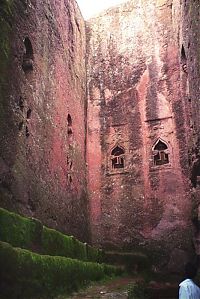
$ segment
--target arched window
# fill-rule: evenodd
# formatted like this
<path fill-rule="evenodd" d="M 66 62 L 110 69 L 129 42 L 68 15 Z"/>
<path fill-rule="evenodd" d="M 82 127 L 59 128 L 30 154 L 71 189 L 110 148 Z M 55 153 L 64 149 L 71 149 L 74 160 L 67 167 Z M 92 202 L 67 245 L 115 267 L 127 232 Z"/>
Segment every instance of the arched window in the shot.
<path fill-rule="evenodd" d="M 113 169 L 120 169 L 125 167 L 125 153 L 124 149 L 119 146 L 117 146 L 112 150 L 111 154 L 112 168 Z"/>
<path fill-rule="evenodd" d="M 157 166 L 167 164 L 169 163 L 169 153 L 168 146 L 163 141 L 159 140 L 158 141 L 155 145 L 153 149 L 153 151 L 154 165 Z"/>
<path fill-rule="evenodd" d="M 23 68 L 24 72 L 32 71 L 33 69 L 33 50 L 31 42 L 29 38 L 27 36 L 24 41 L 24 45 L 25 49 L 23 50 L 26 52 L 24 52 L 22 68 Z"/>

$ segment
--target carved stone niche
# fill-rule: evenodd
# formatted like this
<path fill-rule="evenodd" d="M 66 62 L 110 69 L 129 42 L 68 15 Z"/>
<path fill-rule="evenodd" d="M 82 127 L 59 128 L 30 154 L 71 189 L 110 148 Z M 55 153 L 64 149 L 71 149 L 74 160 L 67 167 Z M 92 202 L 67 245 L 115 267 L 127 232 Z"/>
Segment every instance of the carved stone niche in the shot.
<path fill-rule="evenodd" d="M 111 174 L 123 173 L 125 170 L 125 150 L 122 146 L 117 144 L 111 149 L 110 156 L 108 160 L 108 172 Z"/>
<path fill-rule="evenodd" d="M 31 42 L 29 38 L 27 36 L 24 40 L 24 49 L 25 49 L 23 57 L 22 68 L 25 73 L 29 72 L 33 70 L 33 50 Z"/>
<path fill-rule="evenodd" d="M 170 165 L 170 151 L 167 143 L 161 139 L 159 138 L 154 145 L 152 149 L 153 161 L 153 167 L 156 167 L 164 165 Z"/>

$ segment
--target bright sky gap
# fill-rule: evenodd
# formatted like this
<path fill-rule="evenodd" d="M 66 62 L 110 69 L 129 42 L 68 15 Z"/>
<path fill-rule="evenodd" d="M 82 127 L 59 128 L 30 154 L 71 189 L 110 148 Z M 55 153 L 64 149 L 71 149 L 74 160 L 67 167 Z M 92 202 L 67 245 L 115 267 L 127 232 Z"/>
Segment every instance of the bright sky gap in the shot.
<path fill-rule="evenodd" d="M 84 18 L 84 19 L 88 19 L 93 16 L 99 13 L 103 10 L 119 4 L 128 1 L 126 0 L 102 0 L 104 1 L 100 0 L 93 1 L 95 0 L 76 0 L 79 6 L 81 11 Z"/>

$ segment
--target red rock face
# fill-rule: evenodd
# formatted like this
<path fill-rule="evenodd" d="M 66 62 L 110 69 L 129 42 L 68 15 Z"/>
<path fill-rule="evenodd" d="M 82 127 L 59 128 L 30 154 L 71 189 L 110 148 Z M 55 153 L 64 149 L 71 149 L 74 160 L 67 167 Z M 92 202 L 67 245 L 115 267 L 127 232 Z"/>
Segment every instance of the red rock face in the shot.
<path fill-rule="evenodd" d="M 182 64 L 184 67 L 184 75 L 182 78 L 182 82 L 184 93 L 185 107 L 187 107 L 188 115 L 188 128 L 187 132 L 188 140 L 188 147 L 190 171 L 191 182 L 193 187 L 192 192 L 194 204 L 192 218 L 196 228 L 195 233 L 196 240 L 195 245 L 196 251 L 199 256 L 200 252 L 200 234 L 199 230 L 200 210 L 200 140 L 199 136 L 200 126 L 200 88 L 199 90 L 200 82 L 200 51 L 199 53 L 200 45 L 199 16 L 200 12 L 200 2 L 195 2 L 186 1 L 182 5 L 182 18 L 183 16 L 180 38 Z"/>
<path fill-rule="evenodd" d="M 72 0 L 50 1 L 33 0 L 29 1 L 10 1 L 2 0 L 0 5 L 0 186 L 1 206 L 41 219 L 44 223 L 84 240 L 88 239 L 90 227 L 93 243 L 105 248 L 130 249 L 143 248 L 159 252 L 159 263 L 177 269 L 177 265 L 191 252 L 192 236 L 191 218 L 198 228 L 200 217 L 198 213 L 200 177 L 199 130 L 200 130 L 199 79 L 200 60 L 199 56 L 200 40 L 198 22 L 200 6 L 197 2 L 186 1 L 182 3 L 178 0 L 132 1 L 107 11 L 87 23 L 87 50 L 86 48 L 85 25 L 76 3 Z M 87 174 L 90 197 L 90 226 L 88 222 Z M 87 57 L 88 104 L 86 106 L 86 53 Z M 189 177 L 194 188 L 191 193 Z M 196 208 L 192 210 L 191 196 Z M 86 138 L 86 111 L 87 113 L 87 141 Z M 197 242 L 200 237 L 197 230 Z M 197 243 L 195 248 L 200 251 Z M 86 172 L 86 157 L 88 168 Z"/>
<path fill-rule="evenodd" d="M 181 51 L 176 34 L 179 30 L 177 19 L 177 0 L 175 4 L 168 1 L 143 1 L 139 6 L 138 1 L 131 1 L 116 8 L 111 9 L 88 22 L 88 83 L 89 96 L 88 107 L 88 149 L 87 153 L 89 172 L 90 204 L 93 242 L 102 245 L 107 248 L 129 249 L 138 246 L 153 246 L 169 253 L 181 248 L 181 252 L 190 251 L 191 239 L 191 201 L 189 193 L 187 143 L 188 122 L 187 124 L 188 111 L 184 101 L 185 86 L 183 84 L 185 74 L 182 68 L 180 55 Z"/>
<path fill-rule="evenodd" d="M 2 198 L 1 206 L 16 210 L 24 214 L 39 218 L 46 224 L 74 235 L 83 240 L 88 239 L 86 175 L 85 166 L 85 117 L 86 95 L 85 46 L 85 25 L 76 3 L 72 1 L 33 1 L 14 1 L 8 11 L 5 0 L 3 27 L 9 32 L 10 43 L 7 75 L 3 73 L 6 78 L 6 84 L 1 86 L 1 99 L 2 103 L 1 112 L 0 154 L 1 182 L 0 193 Z M 5 40 L 3 34 L 1 38 Z M 6 99 L 7 103 L 2 102 Z"/>

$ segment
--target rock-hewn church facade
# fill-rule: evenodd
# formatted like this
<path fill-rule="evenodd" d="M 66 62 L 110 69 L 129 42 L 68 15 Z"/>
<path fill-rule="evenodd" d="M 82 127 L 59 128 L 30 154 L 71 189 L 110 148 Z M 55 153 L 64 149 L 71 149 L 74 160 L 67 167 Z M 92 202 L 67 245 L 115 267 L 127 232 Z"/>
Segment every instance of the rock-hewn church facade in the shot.
<path fill-rule="evenodd" d="M 162 252 L 164 256 L 164 263 L 171 267 L 176 259 L 189 256 L 194 250 L 198 251 L 198 218 L 200 159 L 199 149 L 200 107 L 199 71 L 200 57 L 199 52 L 200 44 L 199 23 L 200 4 L 195 1 L 167 0 L 133 0 L 112 8 L 85 22 L 74 0 L 45 1 L 35 0 L 4 0 L 0 5 L 0 188 L 1 206 L 40 219 L 46 224 L 106 249 L 129 250 L 141 249 Z"/>

